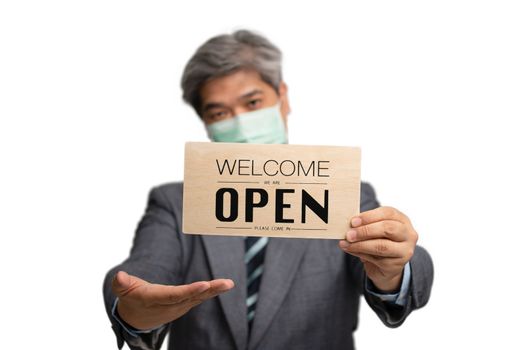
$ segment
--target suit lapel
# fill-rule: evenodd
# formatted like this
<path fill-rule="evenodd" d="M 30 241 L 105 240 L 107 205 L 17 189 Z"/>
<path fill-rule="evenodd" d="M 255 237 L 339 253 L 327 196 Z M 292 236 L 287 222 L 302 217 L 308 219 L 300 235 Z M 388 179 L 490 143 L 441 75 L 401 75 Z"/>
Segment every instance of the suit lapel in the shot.
<path fill-rule="evenodd" d="M 240 350 L 246 349 L 248 338 L 247 313 L 246 302 L 246 268 L 244 262 L 244 237 L 212 236 L 201 236 L 204 243 L 213 277 L 216 278 L 229 278 L 234 281 L 235 287 L 231 290 L 218 296 L 220 302 L 234 338 L 237 348 Z"/>
<path fill-rule="evenodd" d="M 277 239 L 270 239 L 266 250 L 264 262 L 264 270 L 259 291 L 253 326 L 249 341 L 249 349 L 254 349 L 262 339 L 273 318 L 280 307 L 291 285 L 294 276 L 297 271 L 302 257 L 310 240 L 304 239 L 290 239 L 281 238 Z"/>

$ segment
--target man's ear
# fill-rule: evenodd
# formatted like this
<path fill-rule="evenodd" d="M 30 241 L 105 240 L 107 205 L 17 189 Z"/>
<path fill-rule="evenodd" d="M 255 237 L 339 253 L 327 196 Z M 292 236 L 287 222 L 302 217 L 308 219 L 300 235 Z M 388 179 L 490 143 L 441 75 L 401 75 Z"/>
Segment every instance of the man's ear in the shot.
<path fill-rule="evenodd" d="M 283 81 L 281 81 L 279 85 L 279 94 L 281 105 L 281 114 L 284 119 L 286 125 L 288 115 L 291 111 L 291 110 L 288 97 L 288 89 L 287 84 Z"/>

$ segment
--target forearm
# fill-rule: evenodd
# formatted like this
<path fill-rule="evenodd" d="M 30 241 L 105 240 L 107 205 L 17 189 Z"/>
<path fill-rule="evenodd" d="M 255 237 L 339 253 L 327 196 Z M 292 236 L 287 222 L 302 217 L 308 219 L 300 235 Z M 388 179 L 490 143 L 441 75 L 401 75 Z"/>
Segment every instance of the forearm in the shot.
<path fill-rule="evenodd" d="M 428 253 L 421 247 L 417 246 L 414 255 L 410 261 L 410 278 L 408 282 L 408 289 L 403 297 L 404 303 L 394 303 L 382 300 L 380 296 L 364 289 L 365 298 L 367 302 L 386 326 L 391 327 L 397 327 L 401 325 L 412 311 L 425 305 L 428 301 L 432 285 L 433 275 L 433 267 L 431 259 Z"/>
<path fill-rule="evenodd" d="M 173 193 L 174 187 L 165 186 L 155 188 L 150 191 L 146 211 L 140 221 L 136 230 L 130 255 L 123 263 L 110 270 L 105 277 L 103 289 L 105 308 L 118 340 L 119 348 L 123 343 L 123 339 L 127 339 L 131 336 L 112 314 L 112 309 L 115 304 L 116 296 L 112 290 L 112 283 L 117 271 L 124 271 L 147 282 L 163 285 L 178 285 L 183 283 L 180 272 L 184 270 L 182 258 L 184 249 L 183 239 L 180 230 L 180 223 L 177 216 L 178 208 L 180 204 L 179 193 Z M 148 343 L 155 346 L 146 348 L 153 349 L 158 345 L 160 346 L 163 337 L 162 333 Z M 172 190 L 168 195 L 167 190 Z M 141 349 L 145 347 L 137 347 Z"/>
<path fill-rule="evenodd" d="M 147 280 L 155 281 L 156 283 L 169 284 L 173 284 L 170 282 L 172 277 L 168 274 L 159 274 L 159 271 L 145 263 L 139 263 L 126 262 L 115 267 L 108 272 L 104 281 L 104 299 L 106 310 L 114 332 L 116 336 L 119 349 L 123 346 L 124 342 L 133 350 L 155 350 L 160 348 L 162 342 L 168 331 L 168 327 L 160 327 L 150 332 L 136 332 L 130 327 L 126 325 L 125 321 L 121 319 L 116 309 L 117 303 L 117 299 L 112 290 L 112 282 L 115 275 L 118 271 L 124 271 Z"/>

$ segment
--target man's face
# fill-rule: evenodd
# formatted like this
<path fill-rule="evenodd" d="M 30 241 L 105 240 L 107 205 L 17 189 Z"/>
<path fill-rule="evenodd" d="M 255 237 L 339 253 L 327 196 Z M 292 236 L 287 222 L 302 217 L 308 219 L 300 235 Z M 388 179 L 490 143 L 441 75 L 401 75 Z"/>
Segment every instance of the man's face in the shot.
<path fill-rule="evenodd" d="M 290 112 L 287 95 L 287 88 L 285 83 L 281 82 L 278 94 L 272 86 L 263 81 L 258 72 L 251 70 L 240 70 L 226 76 L 213 79 L 206 83 L 200 90 L 200 94 L 202 103 L 201 112 L 201 117 L 206 125 L 233 117 L 239 114 L 273 106 L 280 102 L 281 104 L 281 115 L 286 126 L 287 123 L 287 116 Z"/>

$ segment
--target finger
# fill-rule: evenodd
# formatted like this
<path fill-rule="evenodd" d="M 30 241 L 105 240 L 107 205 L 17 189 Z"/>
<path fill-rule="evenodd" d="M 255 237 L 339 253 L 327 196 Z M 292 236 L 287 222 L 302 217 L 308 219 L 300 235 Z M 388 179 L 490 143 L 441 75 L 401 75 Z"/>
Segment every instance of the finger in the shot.
<path fill-rule="evenodd" d="M 176 313 L 179 312 L 181 307 L 188 311 L 192 308 L 200 304 L 205 301 L 217 296 L 233 288 L 235 283 L 229 279 L 218 279 L 216 280 L 209 281 L 211 286 L 208 290 L 191 298 L 187 299 L 180 303 L 170 305 Z"/>
<path fill-rule="evenodd" d="M 355 228 L 364 225 L 385 220 L 391 220 L 403 222 L 408 221 L 405 215 L 396 209 L 391 207 L 381 207 L 368 211 L 362 212 L 358 216 L 351 218 L 351 227 Z"/>
<path fill-rule="evenodd" d="M 368 263 L 373 265 L 377 267 L 379 267 L 381 259 L 382 260 L 386 258 L 379 257 L 375 257 L 371 255 L 362 253 L 352 253 L 352 255 L 353 255 L 361 260 L 362 263 Z"/>
<path fill-rule="evenodd" d="M 371 240 L 363 241 L 351 243 L 345 240 L 339 242 L 340 247 L 347 253 L 356 254 L 367 254 L 378 257 L 403 257 L 402 248 L 399 243 L 384 239 L 375 239 Z"/>
<path fill-rule="evenodd" d="M 376 222 L 367 225 L 363 225 L 356 228 L 353 228 L 347 232 L 346 239 L 351 242 L 363 241 L 373 239 L 384 238 L 399 242 L 406 240 L 407 236 L 404 228 L 404 224 L 398 221 L 388 220 Z"/>
<path fill-rule="evenodd" d="M 368 276 L 380 275 L 383 276 L 385 275 L 384 268 L 381 266 L 380 259 L 377 258 L 367 254 L 358 254 L 354 255 L 356 256 L 360 259 L 363 264 L 363 266 Z"/>
<path fill-rule="evenodd" d="M 210 282 L 204 281 L 200 281 L 189 284 L 176 286 L 155 284 L 149 285 L 144 296 L 146 303 L 150 304 L 170 305 L 180 303 L 197 296 L 209 290 L 210 288 Z"/>
<path fill-rule="evenodd" d="M 205 292 L 195 296 L 195 297 L 189 299 L 186 301 L 193 301 L 202 302 L 208 299 L 210 299 L 227 291 L 228 291 L 234 287 L 234 282 L 229 279 L 218 279 L 210 281 L 210 289 Z"/>
<path fill-rule="evenodd" d="M 372 264 L 377 267 L 382 271 L 388 272 L 395 271 L 399 270 L 400 266 L 404 266 L 402 258 L 387 258 L 374 256 L 369 254 L 359 253 L 354 253 L 353 255 L 359 258 L 363 263 L 367 263 Z"/>
<path fill-rule="evenodd" d="M 235 286 L 234 282 L 230 279 L 218 279 L 210 281 L 211 288 L 209 288 L 215 292 L 223 292 L 227 291 L 231 289 Z"/>
<path fill-rule="evenodd" d="M 114 277 L 112 283 L 112 291 L 117 297 L 121 297 L 127 294 L 131 291 L 139 286 L 149 283 L 135 276 L 129 274 L 124 271 L 119 271 Z"/>
<path fill-rule="evenodd" d="M 233 288 L 234 284 L 232 280 L 226 279 L 216 279 L 218 280 L 194 282 L 190 284 L 177 286 L 151 285 L 150 292 L 155 303 L 163 305 L 177 304 L 192 300 L 198 300 L 203 301 Z"/>
<path fill-rule="evenodd" d="M 127 273 L 123 271 L 118 271 L 113 278 L 112 283 L 112 290 L 115 295 L 119 296 L 123 294 L 128 288 L 130 284 L 130 277 Z"/>
<path fill-rule="evenodd" d="M 380 257 L 376 257 L 369 254 L 359 253 L 352 254 L 359 258 L 362 262 L 367 262 L 379 267 L 380 264 L 381 266 L 381 260 L 384 260 L 384 258 Z"/>

